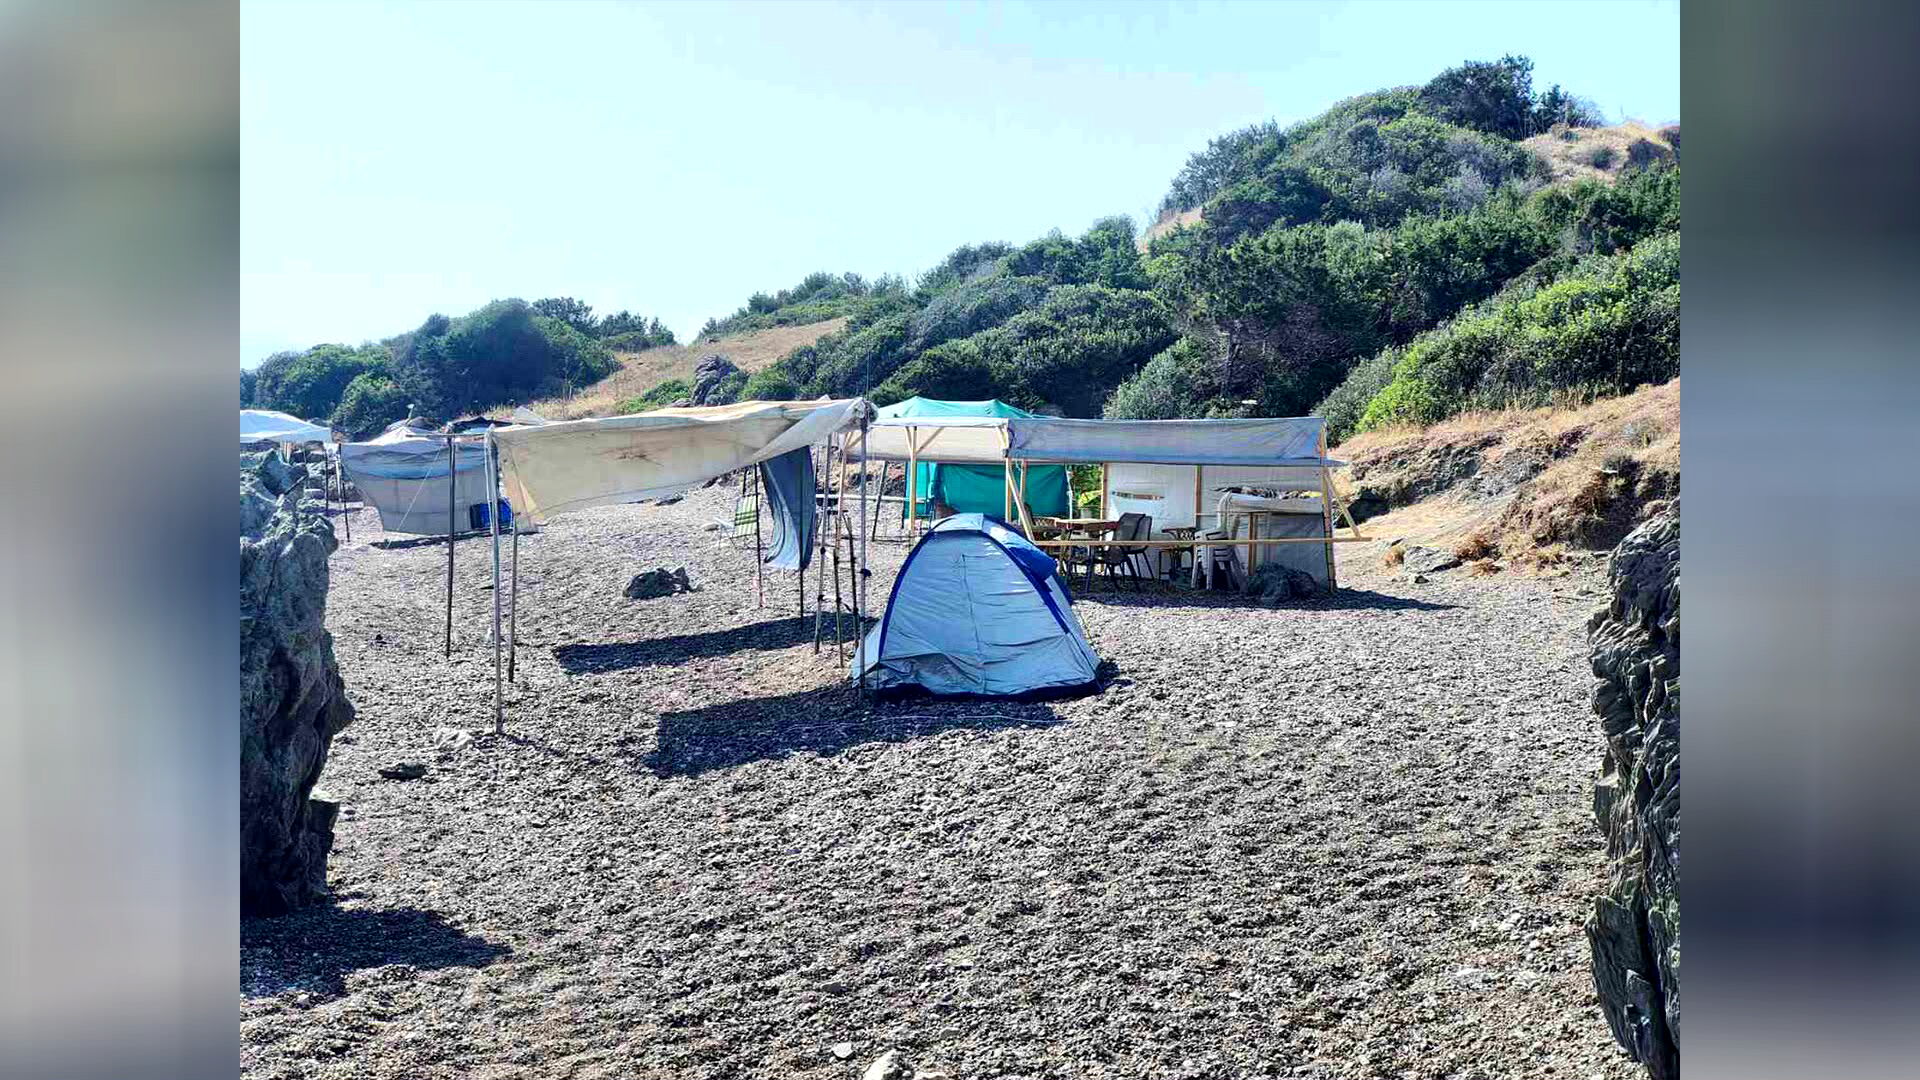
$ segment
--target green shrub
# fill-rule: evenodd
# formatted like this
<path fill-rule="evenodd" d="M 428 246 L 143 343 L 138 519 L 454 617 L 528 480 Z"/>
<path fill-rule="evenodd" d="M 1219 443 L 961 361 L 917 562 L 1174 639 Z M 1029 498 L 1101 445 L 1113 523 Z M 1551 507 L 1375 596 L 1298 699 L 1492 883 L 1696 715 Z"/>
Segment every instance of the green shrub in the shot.
<path fill-rule="evenodd" d="M 1170 419 L 1203 417 L 1209 414 L 1218 396 L 1210 372 L 1215 362 L 1214 351 L 1208 343 L 1192 338 L 1182 338 L 1167 349 L 1154 356 L 1141 369 L 1119 385 L 1105 403 L 1103 414 L 1108 419 Z"/>
<path fill-rule="evenodd" d="M 1552 285 L 1507 293 L 1414 340 L 1393 363 L 1391 380 L 1370 399 L 1358 423 L 1359 431 L 1394 422 L 1431 423 L 1469 408 L 1541 404 L 1560 392 L 1621 393 L 1639 385 L 1664 381 L 1679 374 L 1679 233 L 1659 233 L 1622 255 L 1589 257 Z"/>
<path fill-rule="evenodd" d="M 801 395 L 799 387 L 783 372 L 775 366 L 749 375 L 742 389 L 738 400 L 783 401 L 798 399 Z"/>
<path fill-rule="evenodd" d="M 368 344 L 356 348 L 335 344 L 323 344 L 304 351 L 276 353 L 260 364 L 252 374 L 254 407 L 284 412 L 307 420 L 332 416 L 349 384 L 362 374 L 389 374 L 391 355 L 385 346 Z"/>
<path fill-rule="evenodd" d="M 668 406 L 689 397 L 692 389 L 687 379 L 671 378 L 660 382 L 641 395 L 623 400 L 616 405 L 617 414 L 628 414 L 644 412 Z"/>
<path fill-rule="evenodd" d="M 1311 411 L 1311 415 L 1323 416 L 1327 421 L 1329 441 L 1338 443 L 1357 431 L 1362 417 L 1370 401 L 1385 388 L 1392 379 L 1395 366 L 1404 350 L 1393 346 L 1356 365 L 1335 389 Z"/>
<path fill-rule="evenodd" d="M 385 374 L 363 373 L 349 383 L 331 417 L 331 425 L 355 440 L 363 440 L 373 437 L 393 423 L 407 418 L 409 401 L 403 389 Z"/>

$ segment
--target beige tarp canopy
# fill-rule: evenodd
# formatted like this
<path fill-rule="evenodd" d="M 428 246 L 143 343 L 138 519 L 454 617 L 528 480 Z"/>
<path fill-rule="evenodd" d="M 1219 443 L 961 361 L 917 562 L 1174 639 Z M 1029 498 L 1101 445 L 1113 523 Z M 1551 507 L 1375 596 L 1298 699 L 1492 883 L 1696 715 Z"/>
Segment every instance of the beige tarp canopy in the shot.
<path fill-rule="evenodd" d="M 825 399 L 809 402 L 748 402 L 716 407 L 667 408 L 630 416 L 555 422 L 539 426 L 500 428 L 493 432 L 505 495 L 513 506 L 539 524 L 567 511 L 671 495 L 717 476 L 825 441 L 858 417 L 862 399 Z"/>

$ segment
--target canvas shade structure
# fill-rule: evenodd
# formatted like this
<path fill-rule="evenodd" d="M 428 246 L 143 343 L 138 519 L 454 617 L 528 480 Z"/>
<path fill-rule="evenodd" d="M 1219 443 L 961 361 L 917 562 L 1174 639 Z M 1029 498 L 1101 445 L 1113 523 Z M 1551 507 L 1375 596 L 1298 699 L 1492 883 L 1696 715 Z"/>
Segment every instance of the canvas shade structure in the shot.
<path fill-rule="evenodd" d="M 911 460 L 924 453 L 943 461 L 1000 462 L 1006 467 L 1007 506 L 1015 505 L 1013 462 L 1103 464 L 1102 515 L 1126 510 L 1153 515 L 1155 535 L 1143 540 L 1105 542 L 1138 548 L 1206 546 L 1204 541 L 1165 538 L 1168 526 L 1202 526 L 1221 487 L 1236 485 L 1325 493 L 1318 536 L 1234 536 L 1228 546 L 1271 552 L 1280 544 L 1321 545 L 1320 578 L 1331 586 L 1334 576 L 1330 543 L 1364 540 L 1334 490 L 1331 470 L 1346 464 L 1326 456 L 1324 417 L 1191 420 L 1099 420 L 1041 417 L 932 416 L 875 421 L 872 456 L 884 460 Z M 1334 536 L 1333 520 L 1336 510 L 1347 517 L 1351 535 Z M 1070 547 L 1074 541 L 1036 541 L 1043 548 Z M 1022 513 L 1021 526 L 1032 535 L 1032 520 Z M 1299 523 L 1287 522 L 1289 534 Z"/>
<path fill-rule="evenodd" d="M 823 399 L 811 402 L 744 402 L 729 406 L 666 408 L 629 416 L 556 422 L 544 425 L 495 429 L 490 437 L 498 450 L 503 485 L 510 503 L 542 525 L 556 515 L 579 509 L 669 496 L 710 479 L 818 443 L 848 425 L 862 399 Z"/>
<path fill-rule="evenodd" d="M 449 461 L 448 436 L 400 420 L 369 441 L 345 444 L 339 449 L 344 470 L 366 500 L 377 509 L 384 531 L 424 536 L 443 536 L 470 531 L 470 507 L 489 503 L 490 497 L 485 470 L 485 449 L 478 437 L 455 438 L 452 465 Z M 449 484 L 453 490 L 449 509 Z"/>
<path fill-rule="evenodd" d="M 496 428 L 483 435 L 489 458 L 511 503 L 532 520 L 544 524 L 556 516 L 583 509 L 669 496 L 738 469 L 766 466 L 786 477 L 771 482 L 787 484 L 784 500 L 796 509 L 793 563 L 805 565 L 805 547 L 811 544 L 815 480 L 808 450 L 850 426 L 864 426 L 869 408 L 863 399 L 822 399 L 810 402 L 743 402 L 728 406 L 667 408 L 634 415 Z M 500 685 L 499 587 L 494 590 L 496 666 L 495 730 L 502 724 L 503 692 Z M 860 616 L 863 588 L 855 588 L 857 620 Z M 497 583 L 500 563 L 496 531 L 494 564 Z M 863 519 L 859 565 L 865 564 Z M 801 604 L 804 618 L 804 581 L 801 577 Z M 864 482 L 861 506 L 865 513 Z"/>
<path fill-rule="evenodd" d="M 292 443 L 296 444 L 317 443 L 328 444 L 333 440 L 330 428 L 305 421 L 288 414 L 271 410 L 241 409 L 240 414 L 240 442 L 244 444 L 258 442 Z"/>
<path fill-rule="evenodd" d="M 903 512 L 926 517 L 928 503 L 938 501 L 958 512 L 999 515 L 1005 512 L 1006 490 L 1002 457 L 997 454 L 982 464 L 970 461 L 976 455 L 961 441 L 943 443 L 932 436 L 947 433 L 944 422 L 926 430 L 926 452 L 913 453 L 912 506 L 903 502 Z M 947 401 L 915 397 L 877 410 L 875 424 L 889 429 L 894 422 L 904 422 L 909 439 L 921 433 L 911 421 L 942 421 L 971 418 L 1031 418 L 1037 415 L 995 399 L 980 401 Z M 1066 469 L 1060 466 L 1043 466 L 1032 469 L 1023 481 L 1024 498 L 1032 513 L 1045 515 L 1064 514 L 1070 510 Z M 950 444 L 962 459 L 953 461 L 944 456 Z M 977 429 L 991 435 L 990 429 Z"/>
<path fill-rule="evenodd" d="M 936 694 L 1001 697 L 1086 685 L 1095 679 L 1098 663 L 1055 570 L 1054 560 L 1001 522 L 982 514 L 958 514 L 939 521 L 922 537 L 898 572 L 883 616 L 867 637 L 866 647 L 852 670 L 878 689 L 918 687 Z"/>

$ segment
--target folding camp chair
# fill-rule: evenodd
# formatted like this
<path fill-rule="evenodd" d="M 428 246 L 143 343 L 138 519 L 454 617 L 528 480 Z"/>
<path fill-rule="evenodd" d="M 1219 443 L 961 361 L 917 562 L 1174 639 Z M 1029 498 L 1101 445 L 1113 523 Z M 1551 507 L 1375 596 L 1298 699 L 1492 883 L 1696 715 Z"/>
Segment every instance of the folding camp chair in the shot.
<path fill-rule="evenodd" d="M 758 535 L 759 509 L 760 494 L 756 491 L 751 493 L 740 495 L 736 501 L 733 518 L 733 526 L 728 538 L 735 543 L 754 541 Z"/>

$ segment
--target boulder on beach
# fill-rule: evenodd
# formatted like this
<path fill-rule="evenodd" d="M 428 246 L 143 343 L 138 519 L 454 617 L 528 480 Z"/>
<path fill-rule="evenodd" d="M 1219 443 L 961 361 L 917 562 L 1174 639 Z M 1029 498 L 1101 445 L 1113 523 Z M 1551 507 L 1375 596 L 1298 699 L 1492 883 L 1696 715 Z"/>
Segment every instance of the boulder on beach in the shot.
<path fill-rule="evenodd" d="M 627 598 L 637 600 L 649 599 L 696 591 L 684 567 L 669 569 L 663 567 L 635 575 L 622 592 Z"/>
<path fill-rule="evenodd" d="M 305 470 L 268 455 L 243 458 L 240 476 L 240 540 L 241 908 L 245 915 L 280 914 L 325 897 L 325 866 L 338 804 L 313 795 L 333 737 L 354 718 L 324 622 L 329 579 L 328 559 L 337 544 L 330 524 L 302 504 Z"/>
<path fill-rule="evenodd" d="M 1595 790 L 1595 811 L 1608 845 L 1609 881 L 1586 924 L 1601 1007 L 1616 1039 L 1658 1080 L 1679 1076 L 1680 1000 L 1678 982 L 1680 927 L 1678 887 L 1680 810 L 1679 621 L 1679 510 L 1677 501 L 1631 532 L 1614 551 L 1610 565 L 1612 601 L 1588 623 L 1592 667 L 1597 679 L 1592 699 L 1606 741 L 1601 776 Z"/>

